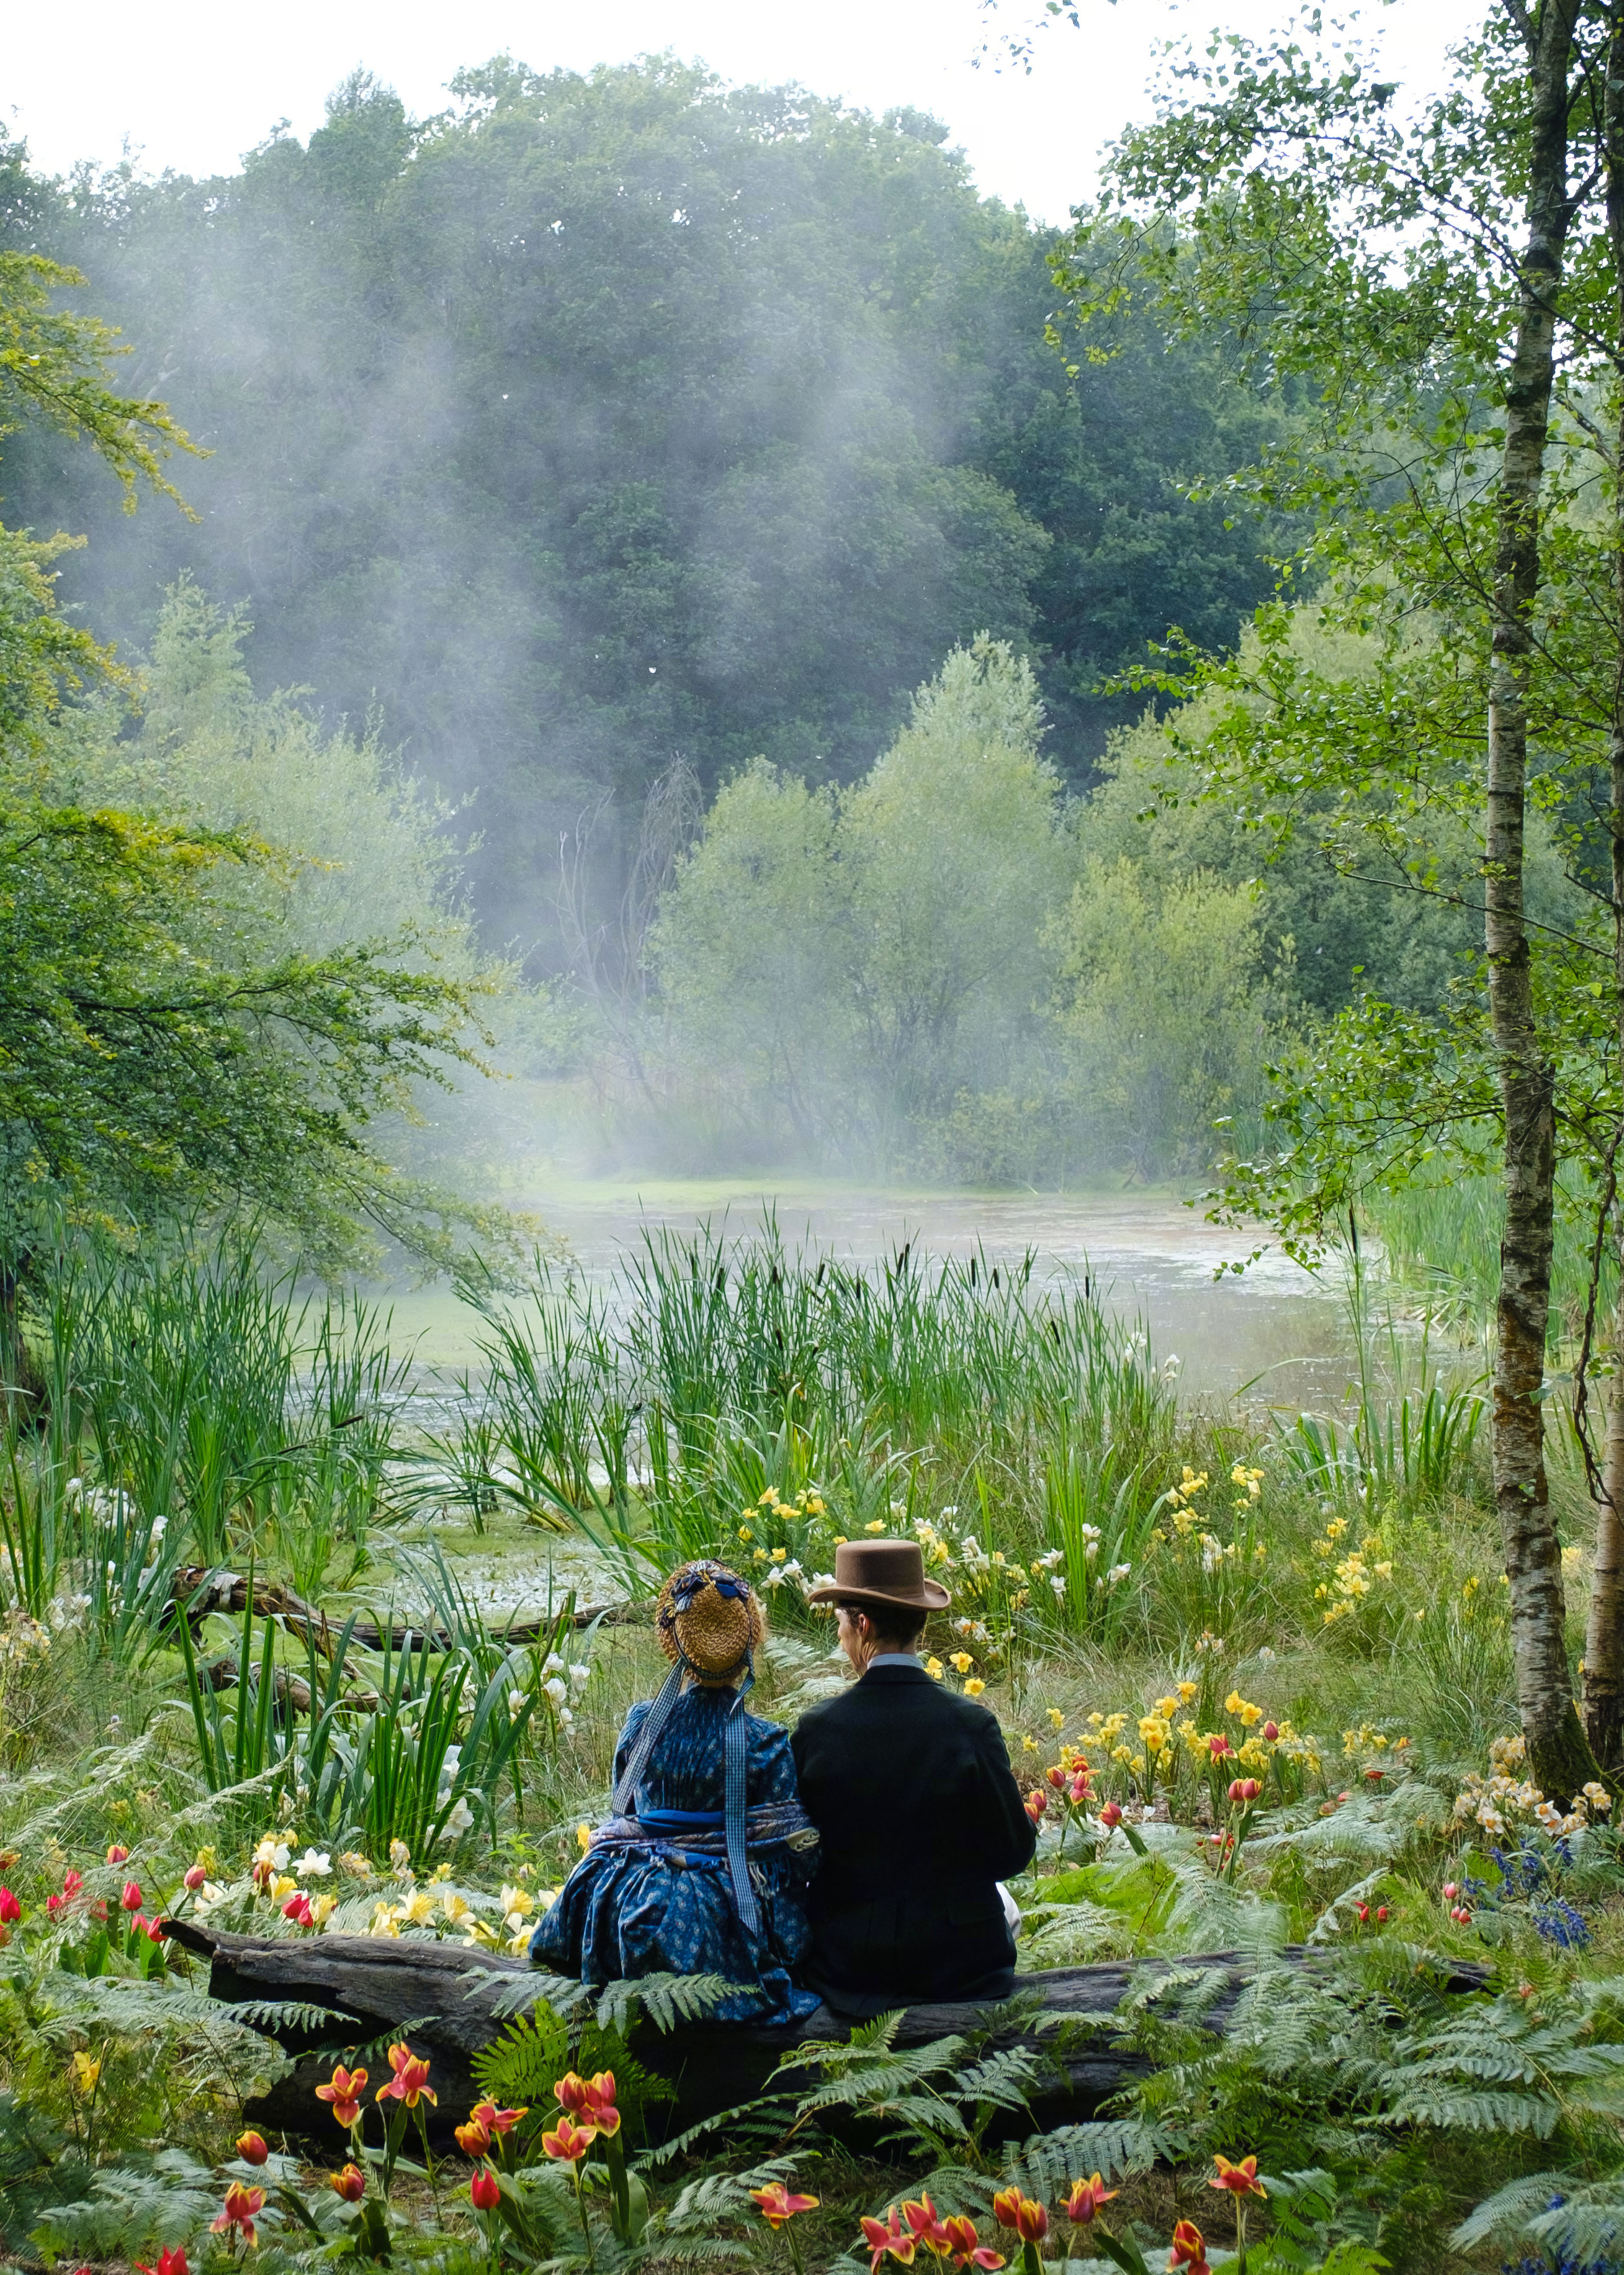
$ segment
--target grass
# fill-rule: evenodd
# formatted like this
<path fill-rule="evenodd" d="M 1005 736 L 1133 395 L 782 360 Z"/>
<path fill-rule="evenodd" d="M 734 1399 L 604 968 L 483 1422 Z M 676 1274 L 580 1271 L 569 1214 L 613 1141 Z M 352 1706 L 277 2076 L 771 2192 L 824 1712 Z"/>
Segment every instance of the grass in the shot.
<path fill-rule="evenodd" d="M 654 2224 L 631 2240 L 632 2194 L 554 2198 L 535 2141 L 511 2173 L 509 2265 L 690 2266 L 744 2251 L 755 2265 L 857 2268 L 858 2220 L 926 2188 L 1020 2257 L 990 2207 L 1004 2181 L 1044 2189 L 1058 2236 L 1063 2185 L 1099 2167 L 1119 2191 L 1106 2222 L 1159 2266 L 1176 2218 L 1224 2240 L 1210 2158 L 1260 2152 L 1272 2196 L 1252 2221 L 1254 2275 L 1289 2267 L 1498 2268 L 1565 2195 L 1591 2264 L 1624 2197 L 1623 2153 L 1605 2087 L 1624 2026 L 1609 1985 L 1624 1961 L 1624 1875 L 1605 1818 L 1552 1840 L 1522 1797 L 1483 1796 L 1492 1748 L 1515 1727 L 1509 1643 L 1473 1391 L 1372 1328 L 1381 1294 L 1368 1288 L 1360 1394 L 1347 1410 L 1280 1418 L 1181 1407 L 1141 1333 L 1033 1273 L 898 1256 L 862 1271 L 785 1243 L 770 1222 L 749 1238 L 654 1231 L 619 1282 L 586 1289 L 555 1261 L 470 1315 L 480 1369 L 463 1417 L 424 1440 L 390 1322 L 367 1307 L 303 1303 L 237 1251 L 140 1263 L 66 1252 L 29 1319 L 34 1356 L 57 1394 L 44 1421 L 11 1409 L 3 1480 L 8 1612 L 0 1631 L 0 1878 L 21 1907 L 0 1954 L 0 2245 L 21 2260 L 125 2261 L 184 2241 L 194 2271 L 232 2256 L 210 2233 L 245 2097 L 279 2058 L 253 2030 L 231 2024 L 143 1932 L 95 1921 L 132 1875 L 154 1909 L 196 1864 L 222 1924 L 288 1934 L 341 1927 L 520 1942 L 603 1804 L 624 1710 L 664 1673 L 650 1627 L 634 1616 L 578 1635 L 566 1624 L 568 1586 L 638 1595 L 676 1555 L 715 1549 L 755 1574 L 773 1618 L 753 1708 L 790 1720 L 837 1681 L 829 1629 L 803 1592 L 844 1534 L 910 1529 L 954 1598 L 926 1640 L 943 1682 L 972 1685 L 997 1714 L 1041 1825 L 1038 1863 L 1021 1885 L 1023 1967 L 1246 1946 L 1267 1988 L 1222 2041 L 1152 2004 L 1122 2021 L 1150 2066 L 1108 2126 L 1023 2145 L 1018 2097 L 996 2124 L 973 2050 L 947 2050 L 888 2146 L 871 2119 L 889 2094 L 882 2044 L 843 2055 L 855 2137 L 805 2110 L 704 2140 L 637 2178 Z M 298 1586 L 344 1619 L 397 1604 L 450 1631 L 449 1644 L 334 1652 L 252 1612 L 203 1617 L 194 1645 L 157 1614 L 171 1572 L 187 1560 Z M 394 2258 L 492 2265 L 457 2161 L 427 2190 L 401 2144 L 387 2240 Z M 268 2264 L 375 2249 L 293 2158 L 269 2170 L 285 2220 L 261 2235 Z M 1560 1465 L 1554 1485 L 1573 1550 L 1569 1644 L 1577 1658 L 1584 1610 L 1582 1482 Z M 487 1590 L 506 1575 L 558 1622 L 534 1644 L 510 1644 Z M 748 2196 L 774 2172 L 822 2203 L 774 2238 Z M 1418 1958 L 1486 1961 L 1491 1992 L 1448 2003 Z M 1483 2048 L 1510 2044 L 1537 2008 L 1545 2037 L 1514 2091 Z M 1287 1940 L 1314 1943 L 1324 1966 L 1305 1982 L 1271 1958 Z M 1544 2191 L 1460 2225 L 1521 2174 L 1545 2173 Z"/>

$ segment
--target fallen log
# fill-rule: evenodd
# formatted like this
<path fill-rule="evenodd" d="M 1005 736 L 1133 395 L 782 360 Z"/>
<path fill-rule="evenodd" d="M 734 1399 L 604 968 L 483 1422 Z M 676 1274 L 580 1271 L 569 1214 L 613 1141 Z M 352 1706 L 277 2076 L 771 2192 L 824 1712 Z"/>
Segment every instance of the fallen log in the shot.
<path fill-rule="evenodd" d="M 479 2097 L 470 2064 L 501 2033 L 513 2015 L 515 1979 L 533 1972 L 524 1960 L 419 1938 L 327 1936 L 275 1939 L 247 1937 L 178 1919 L 163 1923 L 166 1936 L 210 1964 L 210 1995 L 227 2003 L 287 2001 L 323 2007 L 343 2019 L 322 2029 L 273 2031 L 290 2054 L 308 2057 L 314 2046 L 364 2043 L 398 2030 L 418 2053 L 429 2055 L 440 2098 L 434 2119 L 443 2137 Z M 780 2027 L 706 2022 L 684 2024 L 665 2034 L 641 2022 L 631 2036 L 636 2057 L 676 2088 L 668 2123 L 676 2130 L 745 2101 L 762 2091 L 782 2056 L 802 2043 L 843 2043 L 852 2026 L 822 2006 L 803 2022 Z M 1046 2042 L 1046 2075 L 1031 2097 L 1031 2120 L 1044 2129 L 1088 2117 L 1145 2069 L 1142 2060 L 1098 2037 L 1067 2044 L 1065 2032 Z M 1041 2015 L 1081 2022 L 1114 2013 L 1144 1962 L 1117 1961 L 1035 1972 L 1017 1978 L 1017 1991 L 1039 1999 Z M 322 2062 L 305 2059 L 248 2114 L 290 2135 L 327 2134 L 313 2088 L 328 2075 Z M 1221 2030 L 1248 1979 L 1248 1962 L 1239 1952 L 1223 1952 L 1152 1963 L 1169 1976 L 1215 1973 L 1222 1981 L 1203 2019 Z M 915 2046 L 983 2026 L 987 2009 L 971 2003 L 916 2006 L 904 2010 L 895 2043 Z M 1454 1991 L 1480 1991 L 1490 1978 L 1486 1967 L 1454 1964 L 1445 1986 Z M 993 2044 L 1039 2044 L 1030 2024 L 1000 2033 Z M 1324 1956 L 1295 1946 L 1285 1955 L 1295 1966 L 1320 1964 Z"/>
<path fill-rule="evenodd" d="M 170 1606 L 184 1613 L 194 1639 L 209 1614 L 241 1614 L 247 1608 L 249 1583 L 244 1575 L 198 1567 L 178 1568 L 171 1584 Z M 280 1618 L 291 1630 L 313 1638 L 322 1655 L 331 1658 L 345 1626 L 283 1584 L 255 1578 L 253 1586 L 253 1611 L 258 1616 Z M 439 1624 L 397 1621 L 387 1626 L 375 1620 L 356 1619 L 350 1641 L 365 1650 L 399 1649 L 427 1640 L 434 1650 L 449 1648 L 454 1638 Z M 578 1631 L 598 1622 L 614 1625 L 646 1621 L 652 1616 L 652 1603 L 616 1602 L 576 1608 L 570 1624 Z M 493 1640 L 511 1644 L 535 1643 L 553 1634 L 557 1614 L 516 1619 L 492 1629 Z"/>

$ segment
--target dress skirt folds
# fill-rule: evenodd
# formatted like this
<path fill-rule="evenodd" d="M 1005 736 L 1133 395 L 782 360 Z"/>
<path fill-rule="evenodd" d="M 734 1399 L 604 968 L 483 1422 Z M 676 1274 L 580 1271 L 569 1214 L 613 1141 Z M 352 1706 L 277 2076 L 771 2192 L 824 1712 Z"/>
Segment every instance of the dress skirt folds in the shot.
<path fill-rule="evenodd" d="M 798 1803 L 789 1735 L 782 1726 L 748 1714 L 730 1688 L 694 1686 L 683 1692 L 661 1730 L 631 1800 L 635 1813 L 603 1825 L 531 1939 L 532 1962 L 593 1986 L 660 1972 L 716 1975 L 740 1987 L 714 2009 L 717 2019 L 782 2022 L 802 2018 L 820 2003 L 817 1993 L 796 1989 L 789 1976 L 811 1940 L 802 1898 L 814 1850 Z M 748 1868 L 759 1923 L 753 1931 L 741 1920 L 723 1836 L 724 1732 L 735 1710 L 747 1721 Z M 652 1702 L 632 1705 L 616 1746 L 616 1779 L 618 1784 Z"/>

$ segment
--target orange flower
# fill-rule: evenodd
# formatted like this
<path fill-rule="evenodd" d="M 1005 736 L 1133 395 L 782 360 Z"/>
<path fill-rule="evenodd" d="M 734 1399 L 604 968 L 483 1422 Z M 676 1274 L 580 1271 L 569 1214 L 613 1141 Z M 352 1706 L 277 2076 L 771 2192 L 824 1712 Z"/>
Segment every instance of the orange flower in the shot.
<path fill-rule="evenodd" d="M 1255 2195 L 1259 2197 L 1266 2197 L 1267 2192 L 1258 2178 L 1258 2158 L 1253 2154 L 1234 2164 L 1221 2155 L 1214 2155 L 1216 2176 L 1207 2183 L 1212 2189 L 1230 2191 L 1238 2197 Z"/>
<path fill-rule="evenodd" d="M 267 2162 L 269 2153 L 268 2147 L 263 2137 L 256 2131 L 250 2129 L 239 2135 L 235 2144 L 238 2158 L 253 2165 L 262 2165 Z"/>
<path fill-rule="evenodd" d="M 904 2202 L 902 2209 L 903 2217 L 918 2244 L 923 2244 L 937 2256 L 942 2256 L 948 2249 L 946 2230 L 928 2194 L 925 2194 L 920 2200 Z"/>
<path fill-rule="evenodd" d="M 596 2135 L 593 2127 L 577 2128 L 567 2114 L 561 2117 L 556 2130 L 542 2133 L 542 2144 L 545 2153 L 553 2159 L 574 2163 L 585 2156 Z"/>
<path fill-rule="evenodd" d="M 1085 2225 L 1091 2223 L 1101 2207 L 1119 2193 L 1104 2188 L 1101 2175 L 1097 2170 L 1089 2180 L 1079 2180 L 1075 2182 L 1063 2205 L 1068 2216 L 1074 2224 Z"/>
<path fill-rule="evenodd" d="M 602 2072 L 588 2080 L 571 2071 L 555 2083 L 554 2092 L 563 2109 L 590 2133 L 611 2138 L 620 2130 L 621 2116 L 616 2105 L 616 2085 L 613 2072 Z"/>
<path fill-rule="evenodd" d="M 986 2271 L 996 2271 L 1006 2264 L 1002 2256 L 978 2242 L 976 2226 L 967 2216 L 948 2218 L 943 2224 L 948 2249 L 956 2267 L 963 2270 L 971 2266 Z"/>
<path fill-rule="evenodd" d="M 366 2183 L 364 2173 L 352 2162 L 349 2162 L 338 2173 L 330 2176 L 329 2184 L 343 2201 L 349 2203 L 359 2202 L 364 2194 Z"/>
<path fill-rule="evenodd" d="M 781 2181 L 773 2181 L 764 2188 L 750 2192 L 752 2200 L 756 2203 L 769 2227 L 776 2231 L 789 2219 L 803 2212 L 817 2208 L 821 2201 L 814 2196 L 793 2194 Z"/>
<path fill-rule="evenodd" d="M 234 2181 L 228 2188 L 222 2211 L 211 2223 L 211 2233 L 226 2233 L 233 2226 L 240 2228 L 245 2246 L 253 2247 L 258 2242 L 254 2220 L 265 2203 L 265 2191 L 257 2188 L 249 2188 Z"/>
<path fill-rule="evenodd" d="M 341 2065 L 336 2067 L 330 2083 L 314 2088 L 315 2097 L 331 2104 L 336 2120 L 344 2127 L 352 2127 L 360 2116 L 360 2097 L 368 2081 L 368 2073 L 363 2067 L 351 2072 Z"/>
<path fill-rule="evenodd" d="M 483 2159 L 490 2147 L 491 2136 L 487 2128 L 480 2119 L 477 2110 L 468 2121 L 455 2128 L 455 2138 L 463 2153 L 472 2159 Z"/>
<path fill-rule="evenodd" d="M 1024 1804 L 1025 1811 L 1035 1825 L 1047 1809 L 1047 1795 L 1041 1788 L 1034 1788 L 1027 1795 Z"/>
<path fill-rule="evenodd" d="M 878 2275 L 882 2259 L 888 2254 L 904 2266 L 912 2263 L 917 2248 L 914 2236 L 902 2227 L 895 2206 L 888 2206 L 885 2222 L 865 2216 L 860 2222 L 865 2242 L 871 2252 L 871 2275 Z"/>
<path fill-rule="evenodd" d="M 427 2083 L 430 2065 L 429 2059 L 415 2057 L 404 2042 L 390 2045 L 388 2055 L 395 2075 L 378 2090 L 375 2098 L 380 2102 L 387 2097 L 403 2102 L 408 2109 L 416 2109 L 421 2098 L 437 2106 L 437 2094 Z"/>

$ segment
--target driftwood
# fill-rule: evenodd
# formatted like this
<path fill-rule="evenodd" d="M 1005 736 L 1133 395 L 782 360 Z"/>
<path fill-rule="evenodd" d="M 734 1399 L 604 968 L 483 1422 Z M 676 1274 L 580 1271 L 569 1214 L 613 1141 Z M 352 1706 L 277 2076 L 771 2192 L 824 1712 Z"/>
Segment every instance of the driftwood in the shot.
<path fill-rule="evenodd" d="M 223 2002 L 295 2001 L 323 2006 L 347 2018 L 315 2031 L 275 2033 L 295 2058 L 318 2045 L 365 2043 L 397 2030 L 430 2060 L 440 2097 L 435 2117 L 442 2134 L 463 2117 L 476 2097 L 470 2061 L 507 2026 L 498 2003 L 530 1969 L 521 1959 L 419 1939 L 328 1936 L 276 1939 L 241 1936 L 183 1920 L 164 1923 L 167 1936 L 210 1963 L 210 1992 Z M 843 2042 L 852 2026 L 822 2006 L 803 2022 L 771 2028 L 748 2023 L 690 2022 L 662 2035 L 644 2022 L 632 2034 L 637 2057 L 677 2089 L 669 2122 L 681 2128 L 759 2094 L 782 2056 L 802 2042 Z M 1058 2044 L 1046 2034 L 1046 2076 L 1031 2097 L 1032 2120 L 1045 2128 L 1085 2118 L 1144 2069 L 1141 2060 L 1079 2032 L 1069 2045 L 1062 2030 Z M 1122 2003 L 1137 1963 L 1114 1961 L 1046 1970 L 1017 1978 L 1017 1990 L 1041 1998 L 1043 2014 L 1081 2021 L 1110 2014 Z M 312 2092 L 327 2071 L 318 2060 L 304 2060 L 249 2114 L 292 2135 L 321 2130 L 321 2109 Z M 904 2047 L 980 2026 L 985 2007 L 944 2004 L 908 2007 L 895 2041 Z M 1159 1963 L 1169 1974 L 1217 1971 L 1224 1980 L 1204 2020 L 1221 2029 L 1248 1978 L 1243 1954 L 1227 1952 Z M 1481 1990 L 1488 1970 L 1460 1964 L 1446 1979 L 1452 1991 Z M 1014 2029 L 995 2044 L 1037 2043 L 1030 2029 Z M 1313 1965 L 1317 1956 L 1295 1946 L 1286 1955 L 1296 1965 Z"/>
<path fill-rule="evenodd" d="M 242 1614 L 248 1604 L 248 1582 L 245 1576 L 218 1573 L 200 1566 L 178 1568 L 171 1585 L 170 1604 L 183 1612 L 194 1637 L 210 1613 Z M 259 1616 L 280 1618 L 292 1630 L 311 1637 L 325 1657 L 332 1658 L 344 1626 L 283 1585 L 257 1578 L 253 1582 L 253 1610 Z M 440 1626 L 398 1621 L 387 1627 L 374 1620 L 357 1618 L 350 1639 L 364 1650 L 401 1649 L 427 1640 L 434 1649 L 449 1648 L 453 1637 Z M 650 1606 L 618 1602 L 577 1608 L 570 1622 L 578 1630 L 599 1621 L 618 1624 L 648 1620 Z M 509 1622 L 492 1630 L 496 1640 L 511 1644 L 534 1643 L 552 1634 L 556 1618 L 537 1616 Z"/>

